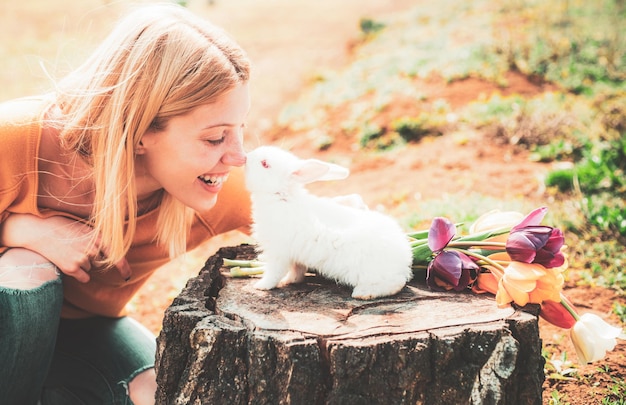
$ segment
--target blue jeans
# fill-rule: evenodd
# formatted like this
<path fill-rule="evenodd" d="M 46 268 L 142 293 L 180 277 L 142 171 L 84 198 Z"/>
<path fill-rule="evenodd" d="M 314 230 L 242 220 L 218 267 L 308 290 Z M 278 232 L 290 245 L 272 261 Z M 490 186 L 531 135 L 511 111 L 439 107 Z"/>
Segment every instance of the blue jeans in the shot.
<path fill-rule="evenodd" d="M 107 318 L 99 317 L 77 320 L 59 319 L 63 298 L 63 289 L 61 277 L 40 286 L 29 290 L 22 290 L 0 287 L 0 403 L 7 405 L 27 405 L 40 403 L 44 405 L 67 405 L 132 404 L 128 394 L 128 383 L 138 374 L 153 366 L 156 349 L 155 338 L 146 329 L 130 318 Z"/>

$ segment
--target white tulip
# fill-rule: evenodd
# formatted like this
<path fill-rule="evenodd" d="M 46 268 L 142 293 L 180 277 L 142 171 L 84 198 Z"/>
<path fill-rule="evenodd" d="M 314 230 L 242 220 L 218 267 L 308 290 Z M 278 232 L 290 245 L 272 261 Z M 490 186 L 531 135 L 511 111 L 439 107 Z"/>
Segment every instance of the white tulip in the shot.
<path fill-rule="evenodd" d="M 616 339 L 625 337 L 621 329 L 610 325 L 596 315 L 587 313 L 582 315 L 572 328 L 570 332 L 570 336 L 576 350 L 577 355 L 580 361 L 584 363 L 589 363 L 603 359 L 607 351 L 613 350 L 617 343 Z"/>

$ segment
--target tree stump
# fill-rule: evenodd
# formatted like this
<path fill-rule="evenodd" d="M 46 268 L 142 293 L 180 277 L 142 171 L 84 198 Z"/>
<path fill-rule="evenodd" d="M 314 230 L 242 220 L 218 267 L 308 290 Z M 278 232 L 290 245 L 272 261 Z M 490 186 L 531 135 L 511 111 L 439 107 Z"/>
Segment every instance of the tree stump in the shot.
<path fill-rule="evenodd" d="M 455 404 L 540 404 L 544 376 L 536 310 L 531 313 L 512 308 L 498 309 L 493 298 L 467 293 L 432 292 L 421 280 L 412 281 L 396 296 L 369 301 L 351 299 L 351 290 L 315 275 L 308 276 L 305 283 L 268 291 L 260 291 L 253 288 L 254 279 L 230 278 L 222 267 L 222 258 L 250 259 L 256 257 L 253 245 L 221 249 L 208 260 L 198 276 L 190 280 L 165 313 L 163 328 L 159 336 L 156 367 L 158 388 L 156 404 Z"/>

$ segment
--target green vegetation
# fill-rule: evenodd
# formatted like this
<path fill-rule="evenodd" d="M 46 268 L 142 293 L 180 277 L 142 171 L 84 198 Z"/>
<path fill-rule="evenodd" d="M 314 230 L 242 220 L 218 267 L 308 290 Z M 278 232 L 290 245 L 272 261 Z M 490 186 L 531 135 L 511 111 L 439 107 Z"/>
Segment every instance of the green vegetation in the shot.
<path fill-rule="evenodd" d="M 577 94 L 596 94 L 604 89 L 625 89 L 626 72 L 624 68 L 626 63 L 624 28 L 623 22 L 626 15 L 626 3 L 622 0 L 600 0 L 596 1 L 556 0 L 544 1 L 514 0 L 501 3 L 498 19 L 514 23 L 500 25 L 503 40 L 498 44 L 496 49 L 500 55 L 505 55 L 510 66 L 529 76 L 536 76 L 561 85 L 566 89 Z"/>
<path fill-rule="evenodd" d="M 603 398 L 601 404 L 604 405 L 626 405 L 626 382 L 622 379 L 611 377 L 613 383 L 608 387 L 604 397 Z"/>

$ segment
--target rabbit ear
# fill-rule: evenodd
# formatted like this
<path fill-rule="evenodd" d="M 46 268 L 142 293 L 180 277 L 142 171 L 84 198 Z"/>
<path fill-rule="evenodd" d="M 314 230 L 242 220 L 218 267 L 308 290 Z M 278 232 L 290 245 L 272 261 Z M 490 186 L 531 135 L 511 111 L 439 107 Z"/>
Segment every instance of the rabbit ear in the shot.
<path fill-rule="evenodd" d="M 292 177 L 297 181 L 301 183 L 306 184 L 316 181 L 322 181 L 343 179 L 349 176 L 349 171 L 347 168 L 334 164 L 314 159 L 301 160 L 297 169 L 292 172 Z"/>

